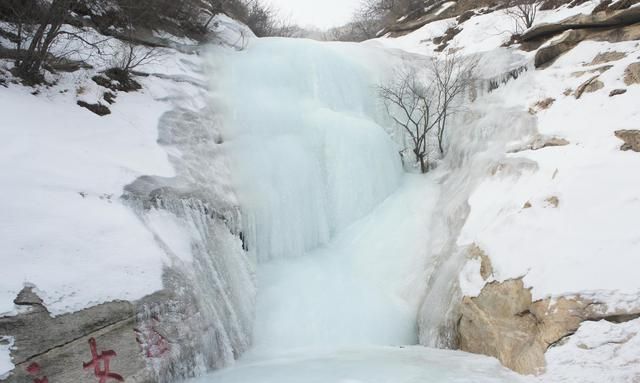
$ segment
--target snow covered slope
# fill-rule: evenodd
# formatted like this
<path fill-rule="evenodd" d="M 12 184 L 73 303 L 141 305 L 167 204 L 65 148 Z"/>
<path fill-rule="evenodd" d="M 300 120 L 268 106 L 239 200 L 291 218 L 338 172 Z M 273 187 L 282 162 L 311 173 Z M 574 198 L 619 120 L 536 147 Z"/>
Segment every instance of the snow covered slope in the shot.
<path fill-rule="evenodd" d="M 470 190 L 467 201 L 461 202 L 463 221 L 449 232 L 454 245 L 450 249 L 440 241 L 431 243 L 432 253 L 445 252 L 450 268 L 460 271 L 460 282 L 433 281 L 424 308 L 431 313 L 439 302 L 433 287 L 470 297 L 476 297 L 486 283 L 522 278 L 534 301 L 560 298 L 585 299 L 605 307 L 602 315 L 615 312 L 637 313 L 640 308 L 640 284 L 636 273 L 640 252 L 640 233 L 637 223 L 640 212 L 640 179 L 634 175 L 640 164 L 640 153 L 619 150 L 624 141 L 616 137 L 615 131 L 640 129 L 640 84 L 625 82 L 630 64 L 640 61 L 640 44 L 636 41 L 583 41 L 543 69 L 533 69 L 535 50 L 527 53 L 516 46 L 503 46 L 510 38 L 513 20 L 503 12 L 496 11 L 475 16 L 460 24 L 454 19 L 437 21 L 403 37 L 379 39 L 369 42 L 429 56 L 437 55 L 432 38 L 442 36 L 452 25 L 462 29 L 449 43 L 449 48 L 481 57 L 479 78 L 485 82 L 497 79 L 498 88 L 480 85 L 480 94 L 452 129 L 450 151 L 463 152 L 475 160 L 458 163 L 452 158 L 446 159 L 440 170 L 446 172 L 445 185 L 456 185 L 458 191 Z M 629 381 L 640 374 L 638 363 L 629 362 L 638 329 L 637 320 L 623 324 L 587 323 L 563 346 L 550 349 L 547 355 L 548 373 L 541 376 L 542 381 Z M 540 12 L 536 24 L 556 22 L 577 14 L 590 14 L 599 1 L 587 1 L 578 6 Z M 490 259 L 493 274 L 486 280 L 480 277 L 480 259 L 466 259 L 469 246 L 478 246 Z M 422 321 L 423 330 L 430 340 L 438 337 L 437 324 L 447 319 L 425 312 Z M 511 136 L 489 152 L 486 148 L 472 149 L 466 136 L 471 134 L 496 144 L 496 137 Z M 519 129 L 517 121 L 531 118 L 533 125 L 527 129 Z M 509 111 L 519 111 L 521 117 L 512 122 Z M 581 86 L 597 75 L 595 86 Z M 459 254 L 456 266 L 451 264 L 452 254 Z M 480 160 L 493 156 L 491 167 Z"/>

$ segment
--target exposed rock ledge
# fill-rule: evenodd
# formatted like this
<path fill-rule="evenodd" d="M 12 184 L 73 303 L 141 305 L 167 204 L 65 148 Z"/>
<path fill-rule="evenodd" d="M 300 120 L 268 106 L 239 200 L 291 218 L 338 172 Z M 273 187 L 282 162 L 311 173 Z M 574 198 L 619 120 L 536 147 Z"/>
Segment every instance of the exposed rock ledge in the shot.
<path fill-rule="evenodd" d="M 571 29 L 603 28 L 610 27 L 619 27 L 629 25 L 640 22 L 640 7 L 636 7 L 614 12 L 600 12 L 588 15 L 584 14 L 576 15 L 563 20 L 557 23 L 546 23 L 535 26 L 521 35 L 521 41 L 529 41 L 543 37 L 549 37 Z"/>
<path fill-rule="evenodd" d="M 593 15 L 576 15 L 554 24 L 542 24 L 532 28 L 521 36 L 521 41 L 524 42 L 523 47 L 531 46 L 535 48 L 548 39 L 562 33 L 562 35 L 538 50 L 535 57 L 535 66 L 539 68 L 551 63 L 562 54 L 568 51 L 584 40 L 589 40 L 615 42 L 634 40 L 640 39 L 640 6 L 610 13 L 606 12 L 600 12 Z"/>
<path fill-rule="evenodd" d="M 500 360 L 503 365 L 523 374 L 534 374 L 543 372 L 545 365 L 545 353 L 547 349 L 575 332 L 583 321 L 595 321 L 603 319 L 614 322 L 626 321 L 640 317 L 640 306 L 630 311 L 612 310 L 605 304 L 586 297 L 577 296 L 554 298 L 533 301 L 530 289 L 525 287 L 523 280 L 519 278 L 505 281 L 488 283 L 477 297 L 464 297 L 460 306 L 460 317 L 458 325 L 459 345 L 464 351 L 492 356 Z"/>

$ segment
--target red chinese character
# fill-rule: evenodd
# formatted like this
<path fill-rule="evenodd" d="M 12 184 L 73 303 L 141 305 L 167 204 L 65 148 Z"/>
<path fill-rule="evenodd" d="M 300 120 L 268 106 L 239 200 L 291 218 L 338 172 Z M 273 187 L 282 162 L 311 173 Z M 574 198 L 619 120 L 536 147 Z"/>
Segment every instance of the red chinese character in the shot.
<path fill-rule="evenodd" d="M 89 342 L 92 358 L 91 362 L 83 363 L 83 369 L 93 368 L 95 376 L 99 378 L 99 383 L 106 383 L 109 378 L 120 382 L 124 382 L 123 377 L 118 374 L 109 371 L 110 358 L 115 357 L 117 352 L 110 350 L 104 351 L 98 355 L 97 351 L 96 340 L 92 337 Z M 104 365 L 105 368 L 101 369 L 101 361 Z"/>
<path fill-rule="evenodd" d="M 41 370 L 41 369 L 38 363 L 32 362 L 26 369 L 28 375 L 32 376 L 40 374 Z M 33 383 L 48 383 L 48 379 L 46 376 L 42 378 L 38 378 L 34 377 Z"/>

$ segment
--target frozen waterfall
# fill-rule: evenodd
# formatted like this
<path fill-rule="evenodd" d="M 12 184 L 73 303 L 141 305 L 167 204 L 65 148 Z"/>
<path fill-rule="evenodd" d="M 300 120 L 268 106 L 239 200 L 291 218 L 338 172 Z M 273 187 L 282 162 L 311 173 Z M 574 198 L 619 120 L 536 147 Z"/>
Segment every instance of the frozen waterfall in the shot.
<path fill-rule="evenodd" d="M 211 59 L 211 66 L 214 109 L 222 116 L 234 183 L 242 209 L 244 245 L 257 264 L 257 302 L 252 351 L 243 356 L 235 367 L 200 378 L 199 382 L 260 383 L 275 382 L 408 382 L 412 381 L 457 382 L 472 376 L 475 382 L 517 381 L 491 359 L 413 346 L 418 342 L 417 319 L 427 282 L 430 221 L 440 192 L 434 176 L 409 175 L 403 172 L 398 146 L 392 136 L 393 125 L 376 96 L 376 87 L 404 64 L 402 55 L 362 44 L 322 43 L 304 40 L 258 39 L 243 51 L 217 50 Z"/>

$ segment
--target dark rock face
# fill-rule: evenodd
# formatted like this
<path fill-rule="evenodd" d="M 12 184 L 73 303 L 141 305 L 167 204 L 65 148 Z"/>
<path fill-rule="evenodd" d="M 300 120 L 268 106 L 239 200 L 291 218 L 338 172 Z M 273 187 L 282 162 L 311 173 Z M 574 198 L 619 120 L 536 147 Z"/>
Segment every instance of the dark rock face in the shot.
<path fill-rule="evenodd" d="M 613 96 L 621 95 L 627 92 L 627 90 L 625 89 L 613 89 L 609 94 L 610 97 L 615 97 Z"/>
<path fill-rule="evenodd" d="M 615 132 L 615 136 L 624 141 L 624 143 L 619 150 L 626 151 L 632 150 L 630 151 L 640 152 L 640 130 L 619 130 Z"/>
<path fill-rule="evenodd" d="M 77 105 L 78 105 L 85 108 L 98 115 L 101 116 L 109 115 L 111 112 L 109 108 L 103 105 L 98 103 L 94 104 L 90 104 L 84 101 L 79 100 L 78 102 L 77 100 Z"/>

